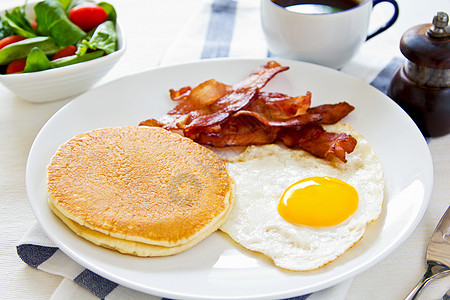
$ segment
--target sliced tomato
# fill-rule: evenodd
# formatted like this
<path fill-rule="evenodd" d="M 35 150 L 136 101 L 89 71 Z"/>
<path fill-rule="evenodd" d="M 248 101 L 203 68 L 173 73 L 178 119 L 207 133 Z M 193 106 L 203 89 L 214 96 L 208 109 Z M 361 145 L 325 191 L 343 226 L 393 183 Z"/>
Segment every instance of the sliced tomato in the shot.
<path fill-rule="evenodd" d="M 70 45 L 68 46 L 67 46 L 58 51 L 52 58 L 51 60 L 55 60 L 64 57 L 71 56 L 76 54 L 77 48 L 75 45 Z"/>
<path fill-rule="evenodd" d="M 87 4 L 85 5 L 78 5 L 71 9 L 69 16 L 70 21 L 85 31 L 88 31 L 96 27 L 107 20 L 107 14 L 104 8 L 100 6 L 91 4 Z"/>
<path fill-rule="evenodd" d="M 19 35 L 13 35 L 4 38 L 0 40 L 0 49 L 4 48 L 4 47 L 13 43 L 19 42 L 20 41 L 25 39 L 27 38 Z"/>
<path fill-rule="evenodd" d="M 18 59 L 20 60 L 11 61 L 13 62 L 9 63 L 6 70 L 6 74 L 11 74 L 21 72 L 23 72 L 25 68 L 26 62 L 26 60 L 24 59 Z"/>

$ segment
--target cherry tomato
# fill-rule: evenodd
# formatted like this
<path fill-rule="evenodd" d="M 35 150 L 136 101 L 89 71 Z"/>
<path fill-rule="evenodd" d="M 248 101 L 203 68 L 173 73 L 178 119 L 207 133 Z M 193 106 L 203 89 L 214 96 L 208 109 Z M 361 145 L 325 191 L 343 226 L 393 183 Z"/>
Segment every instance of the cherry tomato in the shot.
<path fill-rule="evenodd" d="M 77 47 L 74 45 L 71 45 L 67 46 L 58 51 L 52 58 L 51 60 L 59 59 L 60 58 L 75 55 L 76 51 L 77 51 Z"/>
<path fill-rule="evenodd" d="M 19 35 L 13 35 L 4 38 L 0 40 L 0 49 L 4 48 L 4 47 L 13 43 L 19 42 L 20 41 L 25 39 L 27 38 Z"/>
<path fill-rule="evenodd" d="M 37 22 L 33 20 L 30 20 L 30 22 L 32 26 L 34 31 L 36 31 L 37 26 Z"/>
<path fill-rule="evenodd" d="M 100 6 L 87 4 L 88 5 L 80 5 L 76 6 L 70 11 L 69 16 L 70 21 L 82 29 L 82 30 L 87 31 L 96 27 L 107 20 L 107 14 L 104 8 Z"/>
<path fill-rule="evenodd" d="M 26 60 L 24 59 L 18 59 L 20 60 L 11 61 L 13 62 L 9 63 L 6 70 L 6 74 L 11 74 L 21 72 L 23 72 L 25 68 L 26 62 Z"/>

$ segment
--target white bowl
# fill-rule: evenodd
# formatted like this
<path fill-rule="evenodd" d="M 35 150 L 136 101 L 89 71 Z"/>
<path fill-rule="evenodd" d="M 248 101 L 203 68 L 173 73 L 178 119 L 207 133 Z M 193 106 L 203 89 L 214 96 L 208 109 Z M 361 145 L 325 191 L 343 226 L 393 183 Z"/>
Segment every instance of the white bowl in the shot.
<path fill-rule="evenodd" d="M 118 50 L 108 55 L 88 61 L 67 66 L 37 72 L 0 75 L 0 82 L 8 89 L 21 98 L 31 102 L 42 103 L 63 99 L 83 93 L 90 88 L 104 76 L 118 61 L 123 54 L 126 48 L 126 44 L 121 27 L 117 21 L 116 28 L 118 43 Z M 6 10 L 11 12 L 11 9 Z M 5 14 L 2 11 L 1 15 Z"/>

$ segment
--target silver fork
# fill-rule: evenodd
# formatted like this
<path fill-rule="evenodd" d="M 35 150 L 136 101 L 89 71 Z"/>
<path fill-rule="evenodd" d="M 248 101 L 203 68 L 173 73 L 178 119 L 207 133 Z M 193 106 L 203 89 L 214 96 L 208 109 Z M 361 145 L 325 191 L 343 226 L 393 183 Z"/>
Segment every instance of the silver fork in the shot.
<path fill-rule="evenodd" d="M 426 254 L 427 270 L 421 279 L 404 300 L 411 300 L 416 299 L 423 288 L 433 280 L 437 278 L 441 278 L 450 274 L 450 206 L 449 206 L 435 229 L 428 245 Z"/>
<path fill-rule="evenodd" d="M 450 300 L 450 288 L 444 296 L 443 296 L 442 300 Z"/>

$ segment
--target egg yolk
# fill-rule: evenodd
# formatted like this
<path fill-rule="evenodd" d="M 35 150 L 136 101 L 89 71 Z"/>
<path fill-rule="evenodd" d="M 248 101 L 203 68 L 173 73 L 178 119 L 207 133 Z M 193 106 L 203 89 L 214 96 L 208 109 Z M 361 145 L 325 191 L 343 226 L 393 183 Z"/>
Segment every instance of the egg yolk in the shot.
<path fill-rule="evenodd" d="M 358 194 L 355 188 L 348 184 L 338 179 L 330 177 L 312 177 L 298 181 L 287 188 L 283 194 L 278 205 L 279 214 L 287 221 L 299 225 L 304 225 L 318 227 L 336 225 L 344 221 L 355 212 L 358 206 Z"/>

